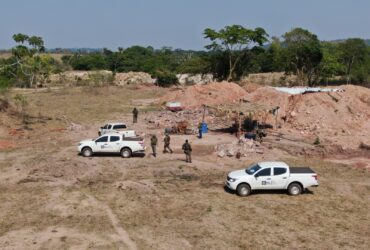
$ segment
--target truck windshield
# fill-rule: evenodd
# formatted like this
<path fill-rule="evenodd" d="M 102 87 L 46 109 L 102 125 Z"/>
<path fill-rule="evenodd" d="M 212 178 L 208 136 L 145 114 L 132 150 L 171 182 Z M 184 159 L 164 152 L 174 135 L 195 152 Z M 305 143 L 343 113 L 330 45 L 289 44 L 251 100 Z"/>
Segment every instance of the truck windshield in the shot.
<path fill-rule="evenodd" d="M 255 164 L 251 166 L 246 169 L 246 173 L 250 175 L 254 174 L 254 173 L 260 169 L 262 168 L 257 164 Z"/>

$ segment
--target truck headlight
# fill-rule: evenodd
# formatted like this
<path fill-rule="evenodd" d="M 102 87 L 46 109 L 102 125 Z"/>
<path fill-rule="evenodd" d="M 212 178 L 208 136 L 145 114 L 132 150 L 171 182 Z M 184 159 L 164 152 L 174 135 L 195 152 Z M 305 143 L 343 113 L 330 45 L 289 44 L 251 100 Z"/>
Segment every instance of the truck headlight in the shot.
<path fill-rule="evenodd" d="M 231 178 L 229 178 L 229 182 L 234 182 L 238 179 Z"/>

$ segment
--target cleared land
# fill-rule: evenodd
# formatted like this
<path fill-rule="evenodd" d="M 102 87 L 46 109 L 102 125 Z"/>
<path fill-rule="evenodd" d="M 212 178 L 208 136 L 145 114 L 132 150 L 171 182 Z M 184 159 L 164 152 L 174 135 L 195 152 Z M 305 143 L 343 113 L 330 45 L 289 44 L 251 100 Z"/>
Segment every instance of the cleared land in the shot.
<path fill-rule="evenodd" d="M 370 173 L 366 166 L 370 162 L 369 151 L 358 149 L 351 158 L 344 152 L 332 152 L 323 156 L 322 147 L 313 147 L 313 139 L 295 131 L 288 133 L 283 128 L 280 134 L 271 131 L 265 141 L 268 149 L 264 154 L 254 154 L 242 159 L 217 157 L 214 145 L 235 141 L 235 136 L 213 131 L 200 141 L 194 136 L 176 135 L 171 137 L 174 154 L 161 154 L 155 159 L 148 152 L 146 156 L 123 159 L 118 156 L 100 156 L 85 158 L 77 155 L 76 148 L 78 141 L 96 136 L 98 127 L 107 121 L 125 121 L 132 127 L 130 113 L 134 105 L 140 108 L 139 124 L 134 129 L 146 133 L 146 142 L 149 147 L 149 133 L 162 133 L 162 129 L 151 127 L 144 121 L 145 117 L 155 114 L 160 107 L 157 103 L 169 90 L 152 87 L 128 87 L 82 88 L 66 88 L 34 90 L 13 90 L 9 95 L 20 93 L 26 94 L 29 105 L 26 111 L 32 116 L 26 130 L 18 117 L 8 112 L 1 112 L 0 139 L 0 168 L 0 249 L 7 249 L 276 249 L 368 249 L 370 242 Z M 243 168 L 253 162 L 261 160 L 284 160 L 293 165 L 310 165 L 320 175 L 320 186 L 298 197 L 291 197 L 282 192 L 259 192 L 243 199 L 224 189 L 224 182 L 228 171 Z M 193 164 L 186 164 L 180 146 L 188 138 L 194 147 Z M 159 152 L 163 145 L 160 137 Z M 72 122 L 79 126 L 71 126 Z"/>

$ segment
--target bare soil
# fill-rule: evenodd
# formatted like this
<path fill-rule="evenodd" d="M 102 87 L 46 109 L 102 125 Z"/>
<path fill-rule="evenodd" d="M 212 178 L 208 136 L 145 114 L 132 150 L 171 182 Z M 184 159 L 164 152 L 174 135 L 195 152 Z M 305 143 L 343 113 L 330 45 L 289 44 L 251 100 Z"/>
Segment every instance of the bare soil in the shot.
<path fill-rule="evenodd" d="M 33 90 L 14 90 L 8 94 L 9 101 L 17 92 L 26 95 L 29 105 L 26 110 L 29 116 L 27 124 L 23 124 L 20 118 L 7 112 L 0 112 L 0 141 L 15 147 L 0 148 L 0 249 L 7 249 L 338 249 L 367 249 L 370 244 L 370 173 L 367 167 L 370 162 L 370 151 L 358 149 L 347 154 L 331 150 L 331 145 L 314 146 L 311 138 L 303 135 L 292 127 L 290 132 L 284 127 L 279 131 L 271 130 L 263 143 L 267 149 L 263 154 L 252 154 L 245 158 L 218 158 L 214 148 L 218 144 L 235 141 L 234 135 L 212 131 L 201 140 L 192 135 L 173 135 L 171 142 L 174 154 L 162 154 L 163 128 L 151 128 L 144 119 L 160 111 L 159 101 L 169 90 L 152 87 L 127 87 L 81 88 L 68 88 Z M 261 160 L 283 160 L 294 166 L 311 166 L 319 175 L 320 187 L 311 188 L 301 196 L 292 197 L 283 192 L 255 192 L 251 196 L 242 198 L 224 188 L 227 173 Z M 136 130 L 146 133 L 146 142 L 148 147 L 150 133 L 159 135 L 158 158 L 152 157 L 148 149 L 146 155 L 125 159 L 113 155 L 95 156 L 87 159 L 77 154 L 77 144 L 80 140 L 96 137 L 98 128 L 107 121 L 123 121 Z M 188 138 L 194 148 L 192 164 L 187 164 L 180 145 Z M 131 110 L 135 105 L 139 110 L 139 122 L 136 126 L 131 123 Z"/>

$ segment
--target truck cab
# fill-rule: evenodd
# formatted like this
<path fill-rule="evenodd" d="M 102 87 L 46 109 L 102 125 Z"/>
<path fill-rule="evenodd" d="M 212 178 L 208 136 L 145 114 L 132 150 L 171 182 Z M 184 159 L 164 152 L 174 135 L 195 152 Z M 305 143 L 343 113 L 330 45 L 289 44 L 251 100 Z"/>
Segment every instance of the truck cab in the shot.
<path fill-rule="evenodd" d="M 136 135 L 135 131 L 133 130 L 129 130 L 127 129 L 127 125 L 124 123 L 107 123 L 99 129 L 98 134 L 99 136 L 103 135 L 107 133 L 113 133 L 111 132 L 119 133 L 125 136 L 126 137 L 135 137 Z"/>

